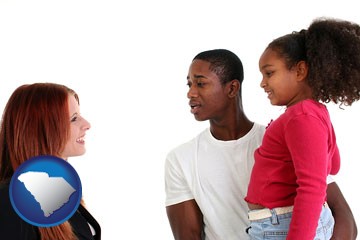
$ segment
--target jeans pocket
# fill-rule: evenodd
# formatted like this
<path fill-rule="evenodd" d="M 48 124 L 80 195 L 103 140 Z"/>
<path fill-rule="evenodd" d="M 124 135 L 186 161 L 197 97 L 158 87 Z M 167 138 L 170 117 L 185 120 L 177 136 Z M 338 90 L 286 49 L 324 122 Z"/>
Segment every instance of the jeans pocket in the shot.
<path fill-rule="evenodd" d="M 288 233 L 288 231 L 282 230 L 284 231 L 279 230 L 279 231 L 274 230 L 276 231 L 265 231 L 264 234 L 264 239 L 269 240 L 285 240 Z"/>

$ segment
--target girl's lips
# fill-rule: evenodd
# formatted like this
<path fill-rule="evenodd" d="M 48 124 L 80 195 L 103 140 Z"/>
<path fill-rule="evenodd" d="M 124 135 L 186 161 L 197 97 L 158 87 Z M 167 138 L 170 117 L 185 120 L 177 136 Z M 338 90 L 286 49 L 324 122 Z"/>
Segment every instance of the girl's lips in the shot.
<path fill-rule="evenodd" d="M 272 91 L 269 90 L 265 90 L 265 92 L 268 96 L 269 99 L 272 95 Z"/>

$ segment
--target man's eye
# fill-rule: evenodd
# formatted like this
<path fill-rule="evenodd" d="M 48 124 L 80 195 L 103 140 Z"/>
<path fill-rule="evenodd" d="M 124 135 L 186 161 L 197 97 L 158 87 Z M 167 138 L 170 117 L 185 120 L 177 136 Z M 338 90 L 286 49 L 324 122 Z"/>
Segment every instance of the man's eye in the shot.
<path fill-rule="evenodd" d="M 199 87 L 203 87 L 204 85 L 204 83 L 200 82 L 198 82 L 197 85 Z"/>

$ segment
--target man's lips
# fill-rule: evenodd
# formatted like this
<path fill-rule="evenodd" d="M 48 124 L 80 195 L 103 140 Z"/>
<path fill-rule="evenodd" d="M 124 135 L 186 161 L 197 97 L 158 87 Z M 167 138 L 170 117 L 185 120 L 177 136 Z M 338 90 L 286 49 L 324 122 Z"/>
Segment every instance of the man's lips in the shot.
<path fill-rule="evenodd" d="M 190 100 L 189 105 L 191 108 L 191 113 L 194 113 L 192 114 L 196 113 L 201 106 L 201 104 L 197 102 L 191 101 Z"/>

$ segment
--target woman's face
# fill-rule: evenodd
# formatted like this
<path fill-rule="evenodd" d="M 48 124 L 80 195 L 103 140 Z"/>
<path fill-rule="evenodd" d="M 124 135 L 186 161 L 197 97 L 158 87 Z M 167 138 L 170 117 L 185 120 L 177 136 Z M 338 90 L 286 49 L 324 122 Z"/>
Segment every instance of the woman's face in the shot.
<path fill-rule="evenodd" d="M 80 115 L 80 108 L 76 99 L 73 95 L 69 94 L 68 104 L 69 110 L 70 132 L 70 136 L 65 146 L 62 156 L 63 159 L 68 159 L 68 157 L 79 156 L 84 154 L 86 150 L 85 147 L 85 135 L 86 131 L 90 128 L 90 123 Z"/>

